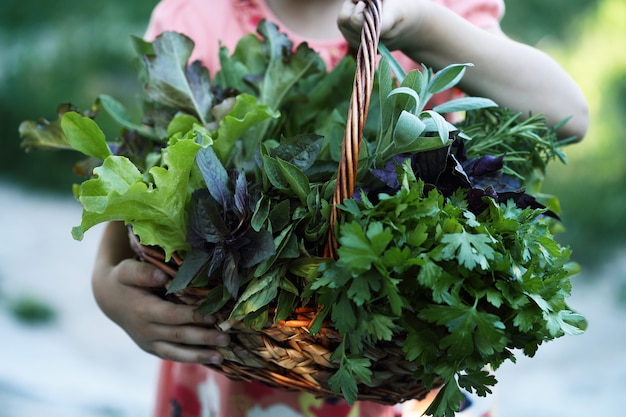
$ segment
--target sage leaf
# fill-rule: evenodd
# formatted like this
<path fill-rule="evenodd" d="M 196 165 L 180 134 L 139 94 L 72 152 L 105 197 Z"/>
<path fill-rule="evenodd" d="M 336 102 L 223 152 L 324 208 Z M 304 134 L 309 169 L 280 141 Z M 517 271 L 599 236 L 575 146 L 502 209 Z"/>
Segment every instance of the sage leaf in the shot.
<path fill-rule="evenodd" d="M 420 99 L 419 94 L 415 90 L 408 87 L 399 87 L 394 89 L 388 94 L 388 98 L 394 95 L 401 94 L 408 95 L 406 96 L 412 97 L 415 102 L 414 108 L 413 106 L 412 108 L 412 112 L 413 114 L 418 107 L 419 107 L 420 103 Z"/>
<path fill-rule="evenodd" d="M 497 107 L 496 103 L 490 99 L 477 97 L 462 97 L 464 98 L 455 99 L 434 107 L 433 111 L 440 113 L 447 113 L 463 111 L 475 110 L 492 107 Z"/>
<path fill-rule="evenodd" d="M 428 92 L 432 94 L 436 94 L 449 89 L 457 85 L 464 75 L 467 67 L 474 67 L 470 62 L 465 64 L 453 64 L 446 67 L 437 72 L 434 77 L 429 83 L 428 88 Z"/>
<path fill-rule="evenodd" d="M 406 148 L 419 137 L 422 135 L 426 127 L 425 123 L 417 116 L 404 110 L 398 120 L 393 134 L 394 144 L 398 149 L 402 149 Z"/>
<path fill-rule="evenodd" d="M 448 143 L 449 139 L 450 132 L 450 128 L 448 123 L 443 116 L 436 112 L 431 110 L 428 110 L 422 113 L 425 116 L 429 116 L 430 118 L 435 124 L 439 138 L 443 144 Z"/>
<path fill-rule="evenodd" d="M 378 45 L 378 49 L 382 57 L 381 62 L 379 65 L 379 70 L 387 64 L 392 71 L 395 77 L 399 83 L 402 83 L 405 77 L 406 77 L 406 73 L 402 67 L 395 58 L 386 46 L 381 42 Z M 381 64 L 384 59 L 385 64 Z"/>

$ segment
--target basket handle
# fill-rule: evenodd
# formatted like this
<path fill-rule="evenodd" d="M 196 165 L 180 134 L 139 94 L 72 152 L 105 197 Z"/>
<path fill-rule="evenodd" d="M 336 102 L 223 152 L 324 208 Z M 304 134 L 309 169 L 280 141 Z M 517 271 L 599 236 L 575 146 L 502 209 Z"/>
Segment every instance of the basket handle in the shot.
<path fill-rule="evenodd" d="M 340 214 L 337 206 L 346 198 L 351 198 L 354 192 L 358 165 L 358 158 L 362 139 L 363 131 L 367 117 L 374 80 L 380 31 L 382 0 L 365 0 L 364 19 L 360 43 L 356 59 L 356 68 L 343 142 L 341 158 L 338 166 L 337 177 L 330 214 L 328 237 L 324 256 L 336 259 L 337 255 L 338 243 L 335 228 Z"/>

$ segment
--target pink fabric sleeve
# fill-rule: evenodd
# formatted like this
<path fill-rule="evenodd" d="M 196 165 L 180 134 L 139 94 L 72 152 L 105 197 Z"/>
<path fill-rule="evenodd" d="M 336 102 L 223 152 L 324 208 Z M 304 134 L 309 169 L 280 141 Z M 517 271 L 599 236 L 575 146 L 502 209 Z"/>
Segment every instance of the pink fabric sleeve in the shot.
<path fill-rule="evenodd" d="M 464 18 L 476 26 L 483 28 L 490 28 L 497 27 L 504 14 L 505 10 L 504 0 L 436 0 L 436 1 Z"/>
<path fill-rule="evenodd" d="M 173 31 L 182 33 L 195 41 L 195 47 L 190 61 L 199 60 L 213 73 L 219 69 L 218 49 L 220 44 L 232 52 L 240 39 L 246 34 L 255 33 L 257 25 L 261 19 L 266 19 L 279 25 L 280 30 L 288 35 L 296 46 L 305 40 L 312 49 L 316 50 L 328 65 L 332 67 L 338 63 L 347 51 L 347 44 L 343 38 L 320 40 L 305 39 L 280 23 L 264 0 L 161 0 L 154 9 L 148 26 L 144 36 L 147 40 L 151 41 L 164 31 Z"/>
<path fill-rule="evenodd" d="M 221 43 L 232 52 L 238 40 L 246 34 L 238 24 L 234 23 L 235 10 L 232 1 L 218 0 L 162 0 L 157 4 L 152 13 L 150 21 L 144 36 L 145 39 L 151 41 L 164 31 L 173 31 L 181 33 L 192 39 L 195 45 L 190 61 L 201 60 L 212 74 L 219 69 L 219 47 Z"/>
<path fill-rule="evenodd" d="M 176 31 L 184 33 L 189 37 L 189 22 L 191 15 L 189 14 L 191 1 L 183 0 L 163 0 L 156 5 L 152 12 L 150 20 L 144 36 L 146 39 L 151 41 L 164 31 Z"/>
<path fill-rule="evenodd" d="M 254 31 L 255 25 L 250 26 L 254 13 L 265 15 L 272 20 L 276 18 L 262 0 L 255 0 L 248 3 L 231 0 L 161 0 L 154 9 L 144 37 L 150 41 L 164 31 L 174 31 L 182 33 L 193 39 L 196 44 L 190 61 L 201 60 L 212 74 L 219 69 L 218 49 L 220 42 L 232 52 L 238 40 L 246 34 Z M 504 0 L 433 0 L 456 13 L 475 25 L 484 28 L 497 27 L 504 13 Z M 309 41 L 309 45 L 319 52 L 326 62 L 333 67 L 347 48 L 343 40 L 334 40 L 329 42 L 313 42 Z M 395 53 L 401 65 L 408 69 L 415 68 L 416 64 L 400 53 Z M 282 29 L 297 43 L 303 40 L 295 34 L 283 27 Z M 242 7 L 241 3 L 247 3 L 247 7 Z M 249 11 L 256 8 L 255 12 Z"/>

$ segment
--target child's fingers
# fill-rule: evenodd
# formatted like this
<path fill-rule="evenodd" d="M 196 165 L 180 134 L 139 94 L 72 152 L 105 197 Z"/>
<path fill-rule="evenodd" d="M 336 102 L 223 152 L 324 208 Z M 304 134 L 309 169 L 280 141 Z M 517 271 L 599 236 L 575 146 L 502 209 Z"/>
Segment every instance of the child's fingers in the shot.
<path fill-rule="evenodd" d="M 228 346 L 230 339 L 227 334 L 214 329 L 208 329 L 203 327 L 191 325 L 177 326 L 167 326 L 162 325 L 158 326 L 153 326 L 153 335 L 157 337 L 159 341 L 189 346 L 202 347 L 218 346 L 223 347 Z"/>
<path fill-rule="evenodd" d="M 127 259 L 118 264 L 115 272 L 118 280 L 121 284 L 125 285 L 150 288 L 161 287 L 164 285 L 168 278 L 164 272 L 150 264 L 130 259 Z"/>
<path fill-rule="evenodd" d="M 154 351 L 150 352 L 163 359 L 177 362 L 186 363 L 211 364 L 220 364 L 223 360 L 223 356 L 218 352 L 210 349 L 184 345 L 168 342 L 156 342 L 154 345 Z"/>

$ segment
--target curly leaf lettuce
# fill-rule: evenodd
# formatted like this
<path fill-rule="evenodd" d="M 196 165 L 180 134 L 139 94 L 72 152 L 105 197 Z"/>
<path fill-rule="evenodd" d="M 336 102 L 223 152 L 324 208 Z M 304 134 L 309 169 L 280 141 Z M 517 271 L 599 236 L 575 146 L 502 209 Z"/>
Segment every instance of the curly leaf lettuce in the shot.
<path fill-rule="evenodd" d="M 21 147 L 28 151 L 35 149 L 49 150 L 64 149 L 73 149 L 66 136 L 61 125 L 62 118 L 67 112 L 74 111 L 70 103 L 59 104 L 56 111 L 58 117 L 55 121 L 50 121 L 41 118 L 35 121 L 30 120 L 26 120 L 21 123 L 19 127 L 19 133 L 22 138 Z"/>
<path fill-rule="evenodd" d="M 226 161 L 235 144 L 248 130 L 264 121 L 268 119 L 275 119 L 279 117 L 280 113 L 263 104 L 260 104 L 255 97 L 247 94 L 241 94 L 236 97 L 234 106 L 231 110 L 220 122 L 213 147 L 221 161 Z"/>
<path fill-rule="evenodd" d="M 73 238 L 80 240 L 85 232 L 96 224 L 108 221 L 122 221 L 133 226 L 133 231 L 139 236 L 141 244 L 162 246 L 168 260 L 174 252 L 185 252 L 189 249 L 186 240 L 189 185 L 192 169 L 195 165 L 195 158 L 202 145 L 191 139 L 181 139 L 167 147 L 163 152 L 161 165 L 152 167 L 148 173 L 152 181 L 144 182 L 144 176 L 128 158 L 121 156 L 108 156 L 101 166 L 95 169 L 93 178 L 84 182 L 74 191 L 83 208 L 82 224 L 72 229 Z"/>

